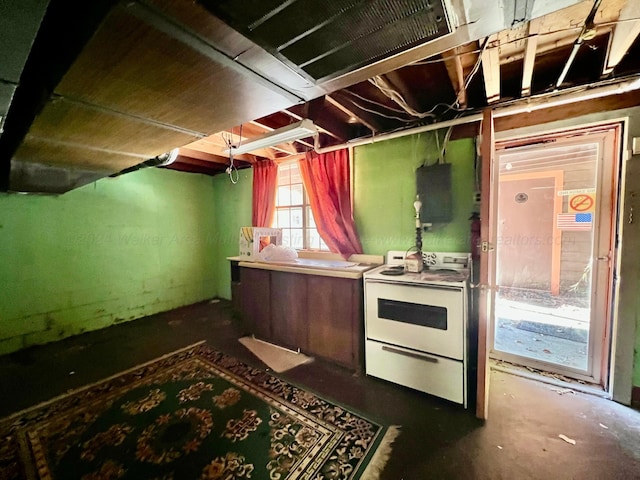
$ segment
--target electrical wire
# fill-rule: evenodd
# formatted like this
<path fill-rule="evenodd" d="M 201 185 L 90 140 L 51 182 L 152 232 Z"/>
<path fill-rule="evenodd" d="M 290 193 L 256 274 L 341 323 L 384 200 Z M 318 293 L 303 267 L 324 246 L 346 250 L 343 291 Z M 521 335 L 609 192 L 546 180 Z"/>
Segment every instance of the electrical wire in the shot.
<path fill-rule="evenodd" d="M 345 90 L 345 92 L 358 98 L 369 103 L 379 106 L 391 111 L 404 114 L 406 113 L 404 110 L 398 109 L 374 100 L 368 98 L 349 90 Z"/>
<path fill-rule="evenodd" d="M 233 128 L 230 133 L 225 132 L 221 132 L 221 137 L 227 146 L 229 153 L 229 165 L 225 171 L 229 176 L 229 178 L 232 184 L 237 184 L 239 179 L 239 172 L 234 162 L 234 157 L 233 152 L 234 148 L 239 148 L 241 144 L 242 140 L 242 123 L 239 130 L 239 137 L 238 144 L 234 146 L 233 137 Z"/>
<path fill-rule="evenodd" d="M 406 123 L 413 123 L 419 120 L 415 118 L 411 119 L 403 118 L 391 115 L 388 115 L 383 113 L 366 107 L 353 100 L 350 100 L 351 103 L 360 109 L 364 111 L 378 115 L 385 118 L 396 120 Z"/>
<path fill-rule="evenodd" d="M 407 113 L 420 119 L 428 117 L 433 118 L 437 116 L 429 112 L 419 112 L 410 106 L 404 98 L 401 93 L 391 86 L 389 84 L 382 76 L 377 75 L 367 80 L 378 88 L 381 92 L 398 104 Z"/>

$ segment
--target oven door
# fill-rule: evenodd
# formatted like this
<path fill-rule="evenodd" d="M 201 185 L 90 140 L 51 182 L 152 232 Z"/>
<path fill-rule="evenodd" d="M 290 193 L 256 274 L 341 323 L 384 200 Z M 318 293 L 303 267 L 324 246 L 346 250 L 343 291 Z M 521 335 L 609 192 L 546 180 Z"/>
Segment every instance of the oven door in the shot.
<path fill-rule="evenodd" d="M 400 346 L 463 361 L 464 353 L 464 336 L 466 320 L 465 313 L 465 296 L 463 288 L 454 286 L 414 285 L 365 281 L 365 325 L 367 339 Z"/>

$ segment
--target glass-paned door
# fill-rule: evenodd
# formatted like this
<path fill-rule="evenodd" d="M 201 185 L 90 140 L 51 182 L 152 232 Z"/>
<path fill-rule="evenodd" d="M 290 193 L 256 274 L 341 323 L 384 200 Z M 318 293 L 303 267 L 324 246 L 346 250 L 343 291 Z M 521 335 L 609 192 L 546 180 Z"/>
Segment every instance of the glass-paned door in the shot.
<path fill-rule="evenodd" d="M 492 357 L 597 383 L 604 383 L 609 349 L 606 332 L 610 322 L 613 281 L 614 236 L 617 183 L 619 127 L 614 125 L 552 135 L 543 138 L 525 139 L 497 146 L 494 166 L 495 230 L 496 290 L 493 323 L 493 340 Z"/>

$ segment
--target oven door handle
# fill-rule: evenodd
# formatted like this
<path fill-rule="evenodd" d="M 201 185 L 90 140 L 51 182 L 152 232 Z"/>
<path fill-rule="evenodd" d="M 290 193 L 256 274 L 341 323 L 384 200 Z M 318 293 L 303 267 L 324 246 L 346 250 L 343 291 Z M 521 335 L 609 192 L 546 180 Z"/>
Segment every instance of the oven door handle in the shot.
<path fill-rule="evenodd" d="M 382 346 L 382 350 L 388 352 L 397 354 L 420 360 L 426 361 L 432 363 L 438 363 L 438 358 L 430 356 L 423 354 L 401 350 L 393 347 L 387 346 Z"/>

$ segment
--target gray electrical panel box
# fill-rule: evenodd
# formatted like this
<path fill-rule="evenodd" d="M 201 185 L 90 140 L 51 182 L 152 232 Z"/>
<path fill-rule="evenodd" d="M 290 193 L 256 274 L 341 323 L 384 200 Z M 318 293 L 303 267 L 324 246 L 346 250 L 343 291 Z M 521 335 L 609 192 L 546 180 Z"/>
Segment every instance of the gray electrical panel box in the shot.
<path fill-rule="evenodd" d="M 420 219 L 422 223 L 447 223 L 451 221 L 453 216 L 452 188 L 451 175 L 451 164 L 443 163 L 433 165 L 419 167 L 416 171 L 416 190 L 422 203 L 422 207 L 420 213 Z"/>

